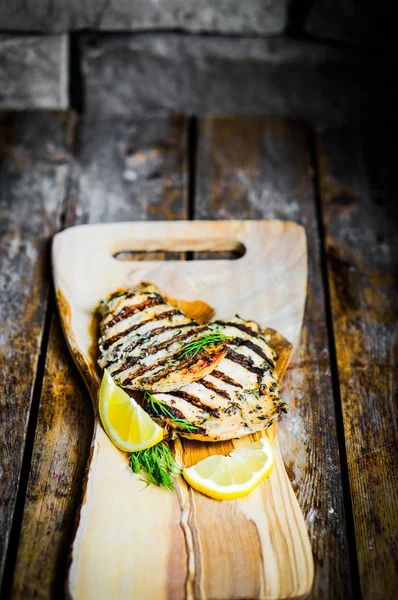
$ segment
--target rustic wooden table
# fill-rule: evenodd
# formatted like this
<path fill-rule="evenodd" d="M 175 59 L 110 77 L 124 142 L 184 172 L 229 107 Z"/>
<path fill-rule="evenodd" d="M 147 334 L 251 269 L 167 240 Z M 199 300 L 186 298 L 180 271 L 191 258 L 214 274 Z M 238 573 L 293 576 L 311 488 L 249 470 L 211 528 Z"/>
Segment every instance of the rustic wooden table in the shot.
<path fill-rule="evenodd" d="M 396 376 L 396 232 L 393 225 L 397 210 L 396 134 L 391 128 L 318 130 L 303 123 L 267 118 L 154 118 L 138 121 L 117 120 L 79 121 L 73 113 L 0 114 L 0 196 L 1 218 L 0 263 L 1 402 L 0 415 L 0 569 L 4 598 L 62 598 L 69 550 L 91 439 L 93 418 L 89 396 L 65 346 L 55 309 L 49 258 L 51 238 L 59 230 L 75 224 L 127 220 L 260 218 L 293 220 L 306 226 L 309 258 L 308 298 L 300 348 L 284 380 L 283 393 L 291 408 L 279 428 L 280 445 L 289 474 L 307 522 L 315 560 L 315 580 L 311 598 L 340 600 L 361 597 L 368 600 L 395 599 L 398 587 L 397 572 L 398 489 Z"/>

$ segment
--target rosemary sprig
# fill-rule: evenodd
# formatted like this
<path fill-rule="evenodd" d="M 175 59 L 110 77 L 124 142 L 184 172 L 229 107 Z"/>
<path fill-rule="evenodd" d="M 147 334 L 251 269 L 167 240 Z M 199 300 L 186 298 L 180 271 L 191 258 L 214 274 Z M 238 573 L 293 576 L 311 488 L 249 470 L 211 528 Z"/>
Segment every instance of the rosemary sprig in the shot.
<path fill-rule="evenodd" d="M 199 339 L 194 341 L 187 344 L 180 356 L 181 359 L 188 354 L 192 353 L 193 357 L 197 355 L 200 350 L 206 345 L 230 339 L 230 337 L 221 332 L 218 328 L 214 328 L 214 333 L 208 334 Z"/>
<path fill-rule="evenodd" d="M 148 392 L 144 392 L 144 398 L 150 405 L 152 410 L 155 414 L 157 416 L 161 413 L 168 418 L 171 424 L 177 427 L 187 430 L 189 432 L 197 431 L 197 427 L 187 420 L 182 418 L 175 417 L 169 409 L 168 409 L 166 404 L 160 400 L 156 399 L 153 395 Z"/>
<path fill-rule="evenodd" d="M 174 457 L 167 442 L 162 441 L 154 446 L 141 451 L 131 453 L 129 459 L 129 465 L 133 472 L 142 475 L 142 480 L 148 485 L 153 484 L 174 492 L 174 485 L 173 478 L 181 473 L 181 469 Z"/>

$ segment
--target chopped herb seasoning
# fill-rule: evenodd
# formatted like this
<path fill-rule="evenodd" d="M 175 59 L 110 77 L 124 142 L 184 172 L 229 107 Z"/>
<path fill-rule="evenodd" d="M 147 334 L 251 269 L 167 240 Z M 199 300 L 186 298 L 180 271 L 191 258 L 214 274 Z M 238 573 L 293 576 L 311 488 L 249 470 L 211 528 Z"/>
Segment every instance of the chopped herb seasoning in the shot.
<path fill-rule="evenodd" d="M 209 334 L 204 336 L 203 337 L 188 344 L 180 355 L 180 359 L 191 353 L 194 358 L 204 346 L 216 343 L 222 341 L 231 339 L 229 337 L 222 333 L 218 328 L 214 328 L 214 333 Z"/>

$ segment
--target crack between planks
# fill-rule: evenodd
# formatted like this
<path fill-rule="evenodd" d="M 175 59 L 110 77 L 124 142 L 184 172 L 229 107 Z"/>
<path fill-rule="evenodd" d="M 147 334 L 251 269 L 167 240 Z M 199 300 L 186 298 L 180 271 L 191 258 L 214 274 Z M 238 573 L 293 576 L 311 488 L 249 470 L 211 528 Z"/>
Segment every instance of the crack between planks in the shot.
<path fill-rule="evenodd" d="M 198 131 L 197 122 L 197 118 L 193 116 L 188 118 L 188 168 L 189 172 L 188 195 L 188 214 L 187 216 L 188 220 L 194 220 L 195 216 L 195 206 L 196 184 L 196 174 L 197 152 L 197 137 Z"/>
<path fill-rule="evenodd" d="M 69 106 L 79 114 L 84 113 L 85 104 L 83 78 L 82 71 L 82 61 L 80 43 L 80 36 L 79 32 L 69 32 L 69 86 L 68 90 L 69 98 Z"/>
<path fill-rule="evenodd" d="M 328 264 L 326 250 L 326 235 L 324 225 L 320 182 L 317 140 L 317 131 L 311 127 L 308 136 L 309 153 L 312 166 L 312 183 L 315 201 L 315 209 L 320 247 L 320 263 L 324 294 L 324 301 L 328 340 L 332 383 L 337 431 L 337 438 L 339 453 L 345 515 L 347 539 L 351 577 L 351 587 L 354 600 L 362 599 L 354 517 L 345 440 L 344 425 L 336 349 L 328 272 Z"/>
<path fill-rule="evenodd" d="M 197 146 L 197 118 L 191 115 L 188 119 L 188 195 L 187 218 L 190 222 L 195 219 L 195 207 L 196 185 Z M 186 260 L 190 261 L 194 260 L 194 252 L 188 251 L 186 254 Z"/>

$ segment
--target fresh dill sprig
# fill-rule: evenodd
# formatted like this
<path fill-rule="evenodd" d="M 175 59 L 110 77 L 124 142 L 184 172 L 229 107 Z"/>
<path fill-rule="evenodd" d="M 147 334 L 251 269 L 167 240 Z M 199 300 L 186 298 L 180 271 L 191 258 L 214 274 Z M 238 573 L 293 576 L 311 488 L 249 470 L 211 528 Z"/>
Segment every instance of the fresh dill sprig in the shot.
<path fill-rule="evenodd" d="M 144 399 L 149 403 L 154 414 L 157 416 L 161 413 L 168 418 L 171 424 L 183 429 L 187 430 L 189 432 L 197 431 L 197 427 L 187 420 L 182 418 L 175 417 L 169 409 L 168 409 L 166 404 L 160 400 L 156 399 L 153 395 L 148 392 L 144 392 Z"/>
<path fill-rule="evenodd" d="M 230 339 L 230 337 L 221 332 L 218 328 L 214 328 L 214 332 L 206 335 L 199 339 L 194 341 L 187 344 L 180 356 L 181 359 L 188 354 L 192 353 L 193 357 L 197 355 L 200 350 L 206 345 L 212 344 L 218 342 Z"/>
<path fill-rule="evenodd" d="M 147 449 L 131 453 L 129 459 L 129 465 L 133 472 L 142 475 L 142 480 L 148 485 L 153 484 L 174 492 L 174 485 L 173 478 L 181 473 L 181 469 L 174 457 L 167 442 L 163 441 Z"/>

